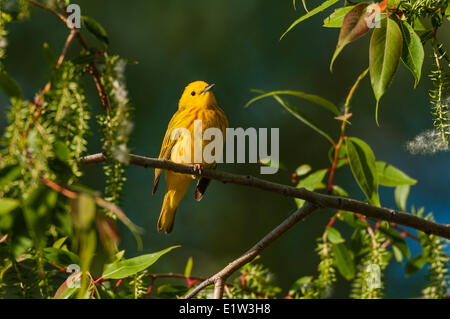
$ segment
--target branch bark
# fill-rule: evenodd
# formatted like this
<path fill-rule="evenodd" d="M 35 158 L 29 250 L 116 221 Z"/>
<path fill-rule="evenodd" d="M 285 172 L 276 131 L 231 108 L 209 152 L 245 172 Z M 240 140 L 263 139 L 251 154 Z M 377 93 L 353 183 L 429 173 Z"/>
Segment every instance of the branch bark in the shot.
<path fill-rule="evenodd" d="M 224 172 L 218 170 L 206 169 L 199 170 L 191 165 L 180 164 L 165 160 L 146 157 L 130 154 L 130 164 L 147 168 L 159 168 L 169 170 L 180 173 L 194 175 L 216 180 L 226 183 L 242 185 L 280 194 L 287 197 L 291 197 L 303 199 L 321 208 L 330 208 L 358 213 L 374 220 L 384 220 L 395 223 L 422 231 L 428 234 L 434 234 L 445 238 L 450 239 L 450 225 L 445 225 L 426 220 L 410 214 L 387 208 L 373 206 L 357 200 L 309 191 L 304 188 L 297 188 L 290 186 L 275 183 L 248 175 L 241 175 Z M 101 153 L 83 157 L 80 161 L 86 164 L 106 162 L 108 159 Z"/>
<path fill-rule="evenodd" d="M 223 290 L 225 281 L 237 270 L 254 259 L 264 249 L 299 222 L 318 209 L 319 207 L 313 204 L 306 202 L 304 206 L 296 211 L 286 219 L 278 226 L 257 243 L 248 251 L 240 257 L 236 259 L 217 273 L 201 283 L 193 289 L 190 293 L 185 296 L 186 299 L 192 298 L 203 289 L 212 284 L 215 284 L 214 293 L 214 298 L 218 299 L 222 298 Z"/>

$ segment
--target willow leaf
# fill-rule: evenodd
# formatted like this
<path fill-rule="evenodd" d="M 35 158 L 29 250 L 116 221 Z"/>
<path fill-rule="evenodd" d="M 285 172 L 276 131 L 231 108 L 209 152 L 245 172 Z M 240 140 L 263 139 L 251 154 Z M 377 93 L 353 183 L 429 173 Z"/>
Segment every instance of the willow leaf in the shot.
<path fill-rule="evenodd" d="M 328 100 L 319 96 L 298 91 L 286 90 L 267 92 L 260 90 L 253 90 L 251 91 L 260 93 L 264 92 L 264 94 L 258 96 L 250 100 L 244 107 L 247 107 L 256 101 L 266 97 L 278 95 L 289 95 L 298 97 L 307 100 L 320 106 L 330 111 L 336 115 L 340 115 L 339 109 L 335 104 Z"/>
<path fill-rule="evenodd" d="M 284 32 L 280 38 L 280 40 L 290 31 L 298 24 L 303 21 L 320 12 L 326 9 L 334 4 L 340 0 L 328 0 L 323 3 L 319 6 L 310 11 L 306 14 L 299 18 L 290 25 L 288 29 Z"/>

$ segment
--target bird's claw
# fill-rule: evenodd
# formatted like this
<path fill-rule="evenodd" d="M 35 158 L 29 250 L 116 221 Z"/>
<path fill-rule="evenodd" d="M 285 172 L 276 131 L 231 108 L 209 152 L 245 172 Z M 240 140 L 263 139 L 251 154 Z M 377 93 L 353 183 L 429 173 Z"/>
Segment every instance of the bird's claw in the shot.
<path fill-rule="evenodd" d="M 197 172 L 199 176 L 200 175 L 202 174 L 202 168 L 200 164 L 194 164 L 194 172 Z"/>

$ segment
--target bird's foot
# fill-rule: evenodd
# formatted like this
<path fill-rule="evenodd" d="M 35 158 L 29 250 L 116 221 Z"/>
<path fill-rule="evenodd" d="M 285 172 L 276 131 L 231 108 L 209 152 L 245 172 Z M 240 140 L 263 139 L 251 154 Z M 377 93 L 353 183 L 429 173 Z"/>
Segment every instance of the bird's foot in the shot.
<path fill-rule="evenodd" d="M 195 164 L 193 165 L 194 171 L 195 172 L 199 173 L 197 174 L 200 175 L 202 174 L 202 169 L 201 164 Z M 193 179 L 194 178 L 197 176 L 193 175 Z"/>

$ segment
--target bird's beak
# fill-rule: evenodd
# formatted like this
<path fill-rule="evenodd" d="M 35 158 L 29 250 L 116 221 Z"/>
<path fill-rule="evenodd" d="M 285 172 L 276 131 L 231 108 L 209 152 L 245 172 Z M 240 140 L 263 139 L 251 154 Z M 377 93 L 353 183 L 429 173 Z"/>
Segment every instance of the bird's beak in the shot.
<path fill-rule="evenodd" d="M 215 85 L 214 83 L 209 85 L 204 89 L 204 90 L 199 93 L 201 94 L 205 93 L 211 90 Z"/>

